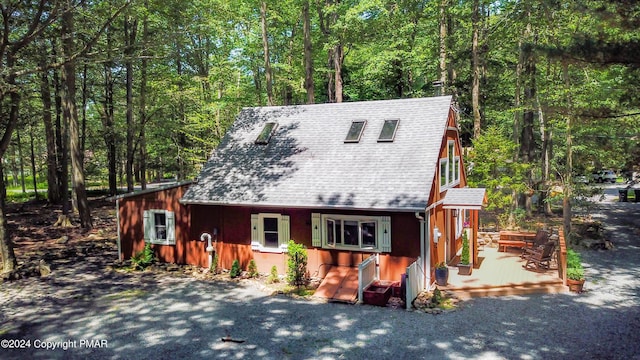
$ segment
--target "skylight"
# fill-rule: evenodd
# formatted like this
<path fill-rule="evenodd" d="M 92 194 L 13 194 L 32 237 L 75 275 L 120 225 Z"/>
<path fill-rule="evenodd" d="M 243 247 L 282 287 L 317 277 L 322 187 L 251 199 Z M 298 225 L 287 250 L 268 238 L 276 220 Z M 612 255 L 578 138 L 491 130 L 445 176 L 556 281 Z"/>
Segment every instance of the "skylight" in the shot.
<path fill-rule="evenodd" d="M 353 121 L 350 128 L 346 138 L 344 142 L 347 143 L 355 143 L 359 142 L 363 132 L 366 122 L 365 120 L 356 120 L 358 121 Z"/>
<path fill-rule="evenodd" d="M 278 125 L 274 122 L 267 122 L 263 128 L 261 132 L 255 141 L 256 144 L 260 144 L 263 145 L 268 144 L 271 137 Z"/>
<path fill-rule="evenodd" d="M 394 119 L 392 120 L 385 120 L 384 123 L 383 127 L 380 133 L 378 140 L 380 142 L 393 142 L 396 132 L 399 121 L 398 119 Z"/>

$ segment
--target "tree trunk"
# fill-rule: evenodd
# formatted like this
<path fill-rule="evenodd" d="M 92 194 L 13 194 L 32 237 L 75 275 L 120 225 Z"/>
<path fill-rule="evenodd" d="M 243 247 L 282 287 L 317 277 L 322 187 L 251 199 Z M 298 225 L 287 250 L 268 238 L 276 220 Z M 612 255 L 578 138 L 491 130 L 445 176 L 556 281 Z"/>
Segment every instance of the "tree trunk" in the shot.
<path fill-rule="evenodd" d="M 52 120 L 52 106 L 50 86 L 47 71 L 42 71 L 40 81 L 40 94 L 43 106 L 43 119 L 47 151 L 47 198 L 50 204 L 60 204 L 61 200 L 61 196 L 58 176 L 59 156 L 58 149 L 56 145 L 56 138 Z"/>
<path fill-rule="evenodd" d="M 20 130 L 16 128 L 17 153 L 19 170 L 20 178 L 21 189 L 23 194 L 26 193 L 26 188 L 24 170 L 24 164 L 22 150 L 22 143 L 21 141 Z"/>
<path fill-rule="evenodd" d="M 77 110 L 75 100 L 75 88 L 76 84 L 75 73 L 75 65 L 74 61 L 68 61 L 62 66 L 63 96 L 63 114 L 69 126 L 69 142 L 72 165 L 72 175 L 74 183 L 80 221 L 82 228 L 87 229 L 92 229 L 91 215 L 86 192 L 80 144 L 80 137 Z M 63 51 L 65 58 L 71 59 L 74 52 L 74 48 L 73 11 L 65 11 L 62 16 L 62 26 L 61 26 L 63 46 Z"/>
<path fill-rule="evenodd" d="M 146 143 L 145 129 L 147 118 L 146 107 L 147 73 L 147 68 L 148 62 L 146 56 L 142 57 L 140 69 L 140 100 L 139 119 L 140 133 L 139 143 L 140 181 L 141 189 L 145 190 L 147 186 L 146 171 L 147 173 L 146 162 L 147 158 Z M 149 39 L 148 22 L 146 14 L 143 20 L 143 30 L 142 41 L 146 45 Z"/>
<path fill-rule="evenodd" d="M 572 157 L 572 119 L 573 113 L 572 108 L 571 85 L 568 72 L 568 64 L 563 61 L 563 75 L 565 86 L 567 106 L 566 127 L 566 163 L 563 188 L 563 224 L 565 237 L 569 242 L 572 230 L 571 220 L 572 218 L 572 206 L 571 202 L 572 190 L 572 174 L 573 170 Z"/>
<path fill-rule="evenodd" d="M 307 95 L 307 104 L 313 104 L 315 101 L 313 72 L 313 57 L 311 35 L 311 27 L 309 9 L 309 0 L 304 0 L 302 13 L 303 17 L 303 27 L 304 49 L 305 82 L 305 88 Z"/>
<path fill-rule="evenodd" d="M 481 128 L 481 120 L 479 94 L 480 94 L 479 53 L 478 39 L 479 33 L 479 0 L 473 0 L 472 26 L 473 30 L 472 41 L 472 70 L 473 74 L 472 95 L 472 103 L 474 123 L 473 128 L 473 135 L 474 139 L 479 139 Z"/>
<path fill-rule="evenodd" d="M 35 156 L 34 133 L 33 125 L 31 123 L 29 126 L 30 154 L 30 162 L 33 181 L 34 196 L 36 201 L 40 200 L 37 187 L 37 174 Z"/>
<path fill-rule="evenodd" d="M 272 84 L 273 78 L 270 60 L 268 37 L 267 28 L 267 21 L 266 17 L 267 7 L 266 0 L 261 2 L 260 12 L 262 35 L 263 49 L 264 55 L 265 77 L 267 93 L 268 105 L 273 107 L 274 103 L 273 92 Z"/>
<path fill-rule="evenodd" d="M 5 213 L 5 195 L 4 176 L 2 180 L 2 193 L 0 196 L 0 255 L 2 259 L 2 272 L 8 272 L 13 271 L 17 265 L 17 262 L 14 251 L 14 246 L 7 231 Z M 15 92 L 11 92 L 10 95 L 9 121 L 2 138 L 0 141 L 0 159 L 3 158 L 11 139 L 11 134 L 17 125 L 18 121 L 20 96 Z M 9 78 L 8 83 L 15 85 L 15 79 Z M 7 62 L 12 64 L 12 56 L 9 54 Z"/>
<path fill-rule="evenodd" d="M 441 0 L 439 10 L 439 28 L 440 32 L 439 41 L 439 80 L 441 83 L 441 94 L 445 94 L 445 89 L 447 85 L 447 18 L 447 14 L 448 0 Z"/>
<path fill-rule="evenodd" d="M 136 35 L 137 21 L 132 21 L 127 17 L 124 21 L 125 53 L 126 85 L 126 122 L 127 126 L 126 139 L 126 171 L 127 191 L 131 193 L 134 189 L 133 167 L 134 159 L 134 134 L 136 133 L 133 118 L 133 62 L 134 46 Z"/>
<path fill-rule="evenodd" d="M 340 43 L 335 46 L 333 53 L 334 76 L 335 78 L 334 84 L 335 88 L 335 102 L 339 103 L 343 102 L 343 87 L 342 68 L 344 57 L 343 45 Z"/>

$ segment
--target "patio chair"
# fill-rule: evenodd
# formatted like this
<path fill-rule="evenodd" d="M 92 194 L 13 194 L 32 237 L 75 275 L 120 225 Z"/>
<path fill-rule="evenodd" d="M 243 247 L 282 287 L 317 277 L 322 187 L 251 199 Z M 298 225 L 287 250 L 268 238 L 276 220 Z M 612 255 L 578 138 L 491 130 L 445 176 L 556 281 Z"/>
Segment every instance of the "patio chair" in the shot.
<path fill-rule="evenodd" d="M 540 272 L 544 270 L 548 270 L 550 267 L 550 263 L 554 254 L 556 246 L 556 241 L 547 241 L 542 248 L 534 249 L 529 249 L 529 253 L 523 256 L 526 261 L 526 263 L 522 266 L 526 269 L 535 271 Z"/>
<path fill-rule="evenodd" d="M 536 251 L 543 247 L 550 239 L 550 232 L 546 230 L 541 229 L 538 230 L 534 239 L 531 243 L 531 247 L 524 247 L 521 256 L 523 259 L 527 255 L 531 253 L 532 251 Z"/>

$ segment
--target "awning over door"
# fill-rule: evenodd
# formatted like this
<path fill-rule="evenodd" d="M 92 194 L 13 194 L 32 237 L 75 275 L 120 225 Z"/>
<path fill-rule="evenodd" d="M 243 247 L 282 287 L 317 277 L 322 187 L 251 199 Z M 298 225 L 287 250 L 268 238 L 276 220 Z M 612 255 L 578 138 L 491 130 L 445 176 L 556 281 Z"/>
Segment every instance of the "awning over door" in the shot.
<path fill-rule="evenodd" d="M 443 209 L 464 209 L 479 210 L 487 203 L 486 192 L 484 188 L 452 188 L 448 189 L 443 201 Z"/>

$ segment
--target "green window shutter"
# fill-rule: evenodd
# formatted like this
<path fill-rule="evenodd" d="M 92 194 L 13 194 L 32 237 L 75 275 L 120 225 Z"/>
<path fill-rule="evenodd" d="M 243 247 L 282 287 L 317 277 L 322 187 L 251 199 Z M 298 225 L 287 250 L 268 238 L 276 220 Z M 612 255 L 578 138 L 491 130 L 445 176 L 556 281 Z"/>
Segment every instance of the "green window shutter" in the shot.
<path fill-rule="evenodd" d="M 312 246 L 317 247 L 321 247 L 322 245 L 321 230 L 321 214 L 319 213 L 313 213 L 311 214 L 312 220 Z"/>
<path fill-rule="evenodd" d="M 262 243 L 261 239 L 260 238 L 260 229 L 259 218 L 258 214 L 251 214 L 251 241 L 254 242 Z"/>
<path fill-rule="evenodd" d="M 144 238 L 145 242 L 150 242 L 153 236 L 152 237 L 153 231 L 153 221 L 151 217 L 151 212 L 147 210 L 143 212 L 143 220 Z"/>
<path fill-rule="evenodd" d="M 383 216 L 380 221 L 381 227 L 381 252 L 391 252 L 391 220 L 389 216 Z"/>
<path fill-rule="evenodd" d="M 176 240 L 175 233 L 175 213 L 171 211 L 165 211 L 166 221 L 166 244 L 171 245 L 175 245 Z"/>
<path fill-rule="evenodd" d="M 290 217 L 287 215 L 282 215 L 280 219 L 279 226 L 279 246 L 281 247 L 285 247 L 287 246 L 290 239 Z"/>

